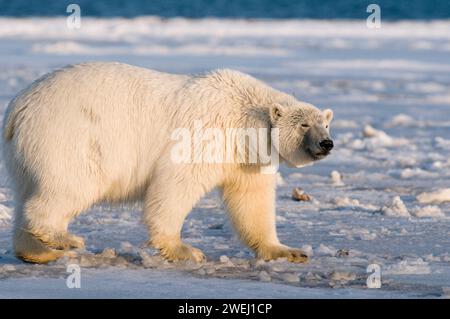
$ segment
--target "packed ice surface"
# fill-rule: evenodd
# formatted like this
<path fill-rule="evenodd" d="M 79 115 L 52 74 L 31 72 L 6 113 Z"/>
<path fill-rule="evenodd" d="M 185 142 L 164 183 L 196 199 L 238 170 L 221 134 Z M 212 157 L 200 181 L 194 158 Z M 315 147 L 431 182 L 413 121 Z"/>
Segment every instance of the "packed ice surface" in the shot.
<path fill-rule="evenodd" d="M 311 257 L 308 264 L 292 264 L 284 260 L 267 262 L 255 260 L 251 251 L 241 244 L 232 229 L 216 191 L 210 193 L 198 203 L 184 224 L 183 235 L 185 241 L 203 250 L 209 260 L 201 264 L 186 262 L 170 263 L 161 259 L 154 250 L 143 246 L 147 238 L 145 227 L 140 222 L 141 204 L 95 206 L 72 223 L 71 231 L 86 238 L 86 249 L 49 265 L 31 265 L 20 262 L 12 255 L 11 238 L 13 204 L 11 190 L 2 161 L 0 171 L 0 297 L 164 297 L 273 297 L 277 298 L 370 297 L 450 297 L 450 204 L 449 200 L 450 158 L 450 21 L 383 23 L 381 29 L 367 29 L 365 21 L 253 21 L 162 19 L 150 17 L 133 19 L 82 19 L 82 29 L 67 29 L 65 18 L 0 19 L 0 108 L 2 114 L 8 102 L 15 94 L 42 74 L 67 64 L 90 60 L 113 60 L 175 73 L 195 73 L 225 66 L 247 72 L 274 86 L 322 108 L 330 107 L 335 111 L 332 133 L 336 146 L 330 157 L 312 166 L 296 169 L 281 168 L 277 196 L 277 226 L 280 239 L 285 244 L 303 249 Z M 379 290 L 366 288 L 367 268 L 371 263 L 381 266 L 382 286 Z M 81 268 L 81 289 L 67 289 L 67 264 L 78 264 Z M 296 186 L 313 198 L 309 201 L 293 201 L 290 195 Z"/>

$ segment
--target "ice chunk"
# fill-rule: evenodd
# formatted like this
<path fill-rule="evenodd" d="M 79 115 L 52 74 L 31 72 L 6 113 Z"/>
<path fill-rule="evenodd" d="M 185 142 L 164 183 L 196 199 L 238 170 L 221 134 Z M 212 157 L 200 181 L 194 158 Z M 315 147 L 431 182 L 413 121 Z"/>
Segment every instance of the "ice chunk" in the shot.
<path fill-rule="evenodd" d="M 442 293 L 441 297 L 446 299 L 450 299 L 450 287 L 442 287 Z"/>
<path fill-rule="evenodd" d="M 389 127 L 402 126 L 410 126 L 414 124 L 415 122 L 415 121 L 411 116 L 404 114 L 399 114 L 395 116 L 387 123 L 388 128 Z"/>
<path fill-rule="evenodd" d="M 211 275 L 215 273 L 216 271 L 217 270 L 213 267 L 207 267 L 206 270 L 206 274 Z"/>
<path fill-rule="evenodd" d="M 445 149 L 450 150 L 450 141 L 449 139 L 445 139 L 441 137 L 437 137 L 436 136 L 435 141 L 436 146 L 442 149 Z"/>
<path fill-rule="evenodd" d="M 286 185 L 286 183 L 281 174 L 281 173 L 278 172 L 277 175 L 277 184 L 278 186 L 282 186 Z"/>
<path fill-rule="evenodd" d="M 223 255 L 221 255 L 219 259 L 221 263 L 227 263 L 231 260 L 227 257 L 229 256 Z"/>
<path fill-rule="evenodd" d="M 202 276 L 206 275 L 206 271 L 202 268 L 200 268 L 197 272 L 198 274 Z"/>
<path fill-rule="evenodd" d="M 431 206 L 426 206 L 422 208 L 417 208 L 413 211 L 413 215 L 416 217 L 422 218 L 423 217 L 427 217 L 440 218 L 445 217 L 445 215 L 438 206 L 433 206 L 435 205 Z"/>
<path fill-rule="evenodd" d="M 10 220 L 11 218 L 11 209 L 8 207 L 1 204 L 0 205 L 0 220 Z"/>
<path fill-rule="evenodd" d="M 346 272 L 335 271 L 337 272 L 332 272 L 330 275 L 330 279 L 336 281 L 351 281 L 356 279 L 356 276 L 357 275 Z"/>
<path fill-rule="evenodd" d="M 139 256 L 140 256 L 142 261 L 142 265 L 146 268 L 156 268 L 162 264 L 161 259 L 159 256 L 152 256 L 148 254 L 145 250 L 140 250 L 139 252 Z"/>
<path fill-rule="evenodd" d="M 336 252 L 336 250 L 335 248 L 331 246 L 327 246 L 323 244 L 319 244 L 321 245 L 316 249 L 317 253 L 324 255 L 328 255 L 335 256 Z"/>
<path fill-rule="evenodd" d="M 296 283 L 300 282 L 300 278 L 298 274 L 290 273 L 285 273 L 281 275 L 281 279 L 286 282 L 291 283 Z"/>
<path fill-rule="evenodd" d="M 311 245 L 303 245 L 301 248 L 302 251 L 306 253 L 306 255 L 310 257 L 313 256 L 313 249 Z"/>
<path fill-rule="evenodd" d="M 362 134 L 365 139 L 364 140 L 356 139 L 350 142 L 349 142 L 348 146 L 353 149 L 357 149 L 360 150 L 365 149 L 372 150 L 381 148 L 386 147 L 396 147 L 405 145 L 412 146 L 411 141 L 404 138 L 394 138 L 390 136 L 384 132 L 376 129 L 369 125 L 366 125 L 363 130 Z"/>
<path fill-rule="evenodd" d="M 387 134 L 382 131 L 376 129 L 369 125 L 366 125 L 363 129 L 363 136 L 367 138 L 380 137 L 387 139 L 389 138 Z"/>
<path fill-rule="evenodd" d="M 0 273 L 3 272 L 11 272 L 16 270 L 16 267 L 14 265 L 10 264 L 6 264 L 2 266 L 0 266 Z"/>
<path fill-rule="evenodd" d="M 417 200 L 421 203 L 427 204 L 432 203 L 438 204 L 441 203 L 445 202 L 450 201 L 450 188 L 445 188 L 447 189 L 440 189 L 432 192 L 426 193 L 427 192 L 422 193 L 417 196 Z"/>
<path fill-rule="evenodd" d="M 394 217 L 410 217 L 410 214 L 405 205 L 399 196 L 395 196 L 391 204 L 383 207 L 382 210 L 384 214 L 384 215 Z"/>
<path fill-rule="evenodd" d="M 352 206 L 359 206 L 360 204 L 360 202 L 358 200 L 349 198 L 350 197 L 345 197 L 341 198 L 337 198 L 334 200 L 335 204 L 339 207 Z"/>
<path fill-rule="evenodd" d="M 345 229 L 341 229 L 338 234 L 346 235 L 346 237 L 350 240 L 354 239 L 363 240 L 373 240 L 377 237 L 376 233 L 372 233 L 368 230 L 364 228 L 362 228 L 356 227 L 358 228 Z"/>
<path fill-rule="evenodd" d="M 342 176 L 339 171 L 333 170 L 330 175 L 332 182 L 333 185 L 338 186 L 343 186 L 345 185 L 342 180 Z"/>
<path fill-rule="evenodd" d="M 265 271 L 261 271 L 260 273 L 259 271 L 258 277 L 260 281 L 267 282 L 271 281 L 271 276 Z"/>
<path fill-rule="evenodd" d="M 385 267 L 382 274 L 391 275 L 396 275 L 417 274 L 427 274 L 432 273 L 428 263 L 424 261 L 421 257 L 416 260 L 404 260 L 396 264 Z"/>
<path fill-rule="evenodd" d="M 344 197 L 342 198 L 336 198 L 334 201 L 337 207 L 356 207 L 369 210 L 373 210 L 374 211 L 379 209 L 380 208 L 371 204 L 362 204 L 356 199 L 352 199 L 348 197 Z"/>
<path fill-rule="evenodd" d="M 436 173 L 432 173 L 424 170 L 420 168 L 416 168 L 412 169 L 411 168 L 407 168 L 403 170 L 402 170 L 400 174 L 400 178 L 405 179 L 411 178 L 414 177 L 433 177 L 437 174 Z"/>
<path fill-rule="evenodd" d="M 116 251 L 112 248 L 106 248 L 102 251 L 103 252 L 99 254 L 99 256 L 107 258 L 114 258 L 118 255 L 116 255 Z"/>
<path fill-rule="evenodd" d="M 450 159 L 449 159 L 445 161 L 438 160 L 433 162 L 431 166 L 432 169 L 441 169 L 450 167 Z"/>
<path fill-rule="evenodd" d="M 441 258 L 438 256 L 434 256 L 433 254 L 429 254 L 424 256 L 425 260 L 425 261 L 430 262 L 437 262 L 441 261 Z"/>
<path fill-rule="evenodd" d="M 290 179 L 300 179 L 304 178 L 304 175 L 301 173 L 295 173 L 291 174 L 287 177 Z"/>

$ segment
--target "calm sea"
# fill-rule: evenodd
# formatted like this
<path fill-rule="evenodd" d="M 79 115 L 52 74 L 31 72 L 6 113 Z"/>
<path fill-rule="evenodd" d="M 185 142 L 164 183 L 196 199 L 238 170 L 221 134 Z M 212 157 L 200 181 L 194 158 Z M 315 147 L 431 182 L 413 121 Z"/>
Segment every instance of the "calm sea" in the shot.
<path fill-rule="evenodd" d="M 31 16 L 59 16 L 66 15 L 65 11 L 68 4 L 73 3 L 80 5 L 83 16 L 104 17 L 133 17 L 145 15 L 154 15 L 164 17 L 177 17 L 200 18 L 208 17 L 227 18 L 272 18 L 276 19 L 297 18 L 324 19 L 365 19 L 368 15 L 366 11 L 367 5 L 373 3 L 380 5 L 381 9 L 382 19 L 393 20 L 408 19 L 417 20 L 450 19 L 450 0 L 335 0 L 199 0 L 74 0 L 70 1 L 56 0 L 0 0 L 0 16 L 26 17 Z"/>

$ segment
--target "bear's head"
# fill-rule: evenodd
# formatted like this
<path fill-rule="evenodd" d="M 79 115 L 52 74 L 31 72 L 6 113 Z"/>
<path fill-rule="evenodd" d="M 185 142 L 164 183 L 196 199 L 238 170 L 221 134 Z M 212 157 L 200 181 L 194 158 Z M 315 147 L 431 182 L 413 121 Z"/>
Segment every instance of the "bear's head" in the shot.
<path fill-rule="evenodd" d="M 334 145 L 330 135 L 330 124 L 333 117 L 333 112 L 330 108 L 322 111 L 310 104 L 302 102 L 298 102 L 285 105 L 281 104 L 273 105 L 269 107 L 271 127 L 279 129 L 278 145 L 274 145 L 280 156 L 281 161 L 285 162 L 288 166 L 300 167 L 324 158 L 329 154 Z"/>

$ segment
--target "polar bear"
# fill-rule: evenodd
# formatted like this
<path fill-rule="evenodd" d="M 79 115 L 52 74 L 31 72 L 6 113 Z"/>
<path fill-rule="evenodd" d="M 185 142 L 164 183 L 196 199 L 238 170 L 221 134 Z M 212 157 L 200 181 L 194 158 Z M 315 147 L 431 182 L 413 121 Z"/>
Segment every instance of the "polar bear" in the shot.
<path fill-rule="evenodd" d="M 277 237 L 275 221 L 275 200 L 276 174 L 261 171 L 266 162 L 244 163 L 239 161 L 228 163 L 177 163 L 171 156 L 175 143 L 172 134 L 177 128 L 186 128 L 192 131 L 194 121 L 201 120 L 204 127 L 224 128 L 264 128 L 278 130 L 278 144 L 272 148 L 281 161 L 291 166 L 300 166 L 322 159 L 328 155 L 333 146 L 328 129 L 334 113 L 329 109 L 322 111 L 313 106 L 272 88 L 250 76 L 233 70 L 223 69 L 195 76 L 169 74 L 119 63 L 105 62 L 93 62 L 68 66 L 43 76 L 17 95 L 9 104 L 4 121 L 4 159 L 14 185 L 16 205 L 13 245 L 15 254 L 26 262 L 45 263 L 57 259 L 70 249 L 84 247 L 83 239 L 68 232 L 68 225 L 72 219 L 95 203 L 144 200 L 143 219 L 149 230 L 149 244 L 158 249 L 162 256 L 170 260 L 189 260 L 200 261 L 205 258 L 200 250 L 184 243 L 180 235 L 184 219 L 199 199 L 213 188 L 220 190 L 232 223 L 242 241 L 255 251 L 256 257 L 267 260 L 284 257 L 293 262 L 305 262 L 308 258 L 302 251 L 282 245 Z"/>

